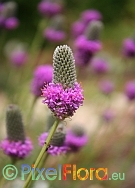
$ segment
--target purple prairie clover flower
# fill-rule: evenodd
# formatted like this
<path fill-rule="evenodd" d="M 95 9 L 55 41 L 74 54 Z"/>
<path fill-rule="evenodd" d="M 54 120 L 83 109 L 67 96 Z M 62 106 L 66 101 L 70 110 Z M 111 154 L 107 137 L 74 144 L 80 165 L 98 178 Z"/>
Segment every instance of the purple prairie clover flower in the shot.
<path fill-rule="evenodd" d="M 38 10 L 41 14 L 45 16 L 50 17 L 54 16 L 62 12 L 62 5 L 61 4 L 54 1 L 48 0 L 42 0 L 38 5 Z"/>
<path fill-rule="evenodd" d="M 17 67 L 20 67 L 26 63 L 28 59 L 28 52 L 24 50 L 18 49 L 16 49 L 12 51 L 9 58 L 10 58 L 11 63 Z"/>
<path fill-rule="evenodd" d="M 32 143 L 30 139 L 25 137 L 24 126 L 23 127 L 22 117 L 21 113 L 18 107 L 18 106 L 12 104 L 8 106 L 6 114 L 6 124 L 7 134 L 7 138 L 3 140 L 0 144 L 0 148 L 4 151 L 4 153 L 12 158 L 18 159 L 22 159 L 29 155 L 33 147 Z"/>
<path fill-rule="evenodd" d="M 126 57 L 132 58 L 135 57 L 135 40 L 131 38 L 128 38 L 124 40 L 122 50 L 123 55 Z"/>
<path fill-rule="evenodd" d="M 5 154 L 11 157 L 16 157 L 20 159 L 22 159 L 28 156 L 31 151 L 33 148 L 31 141 L 29 138 L 26 138 L 24 142 L 20 141 L 11 141 L 8 139 L 3 140 L 0 144 L 1 149 L 3 150 Z"/>
<path fill-rule="evenodd" d="M 115 115 L 113 111 L 111 109 L 107 109 L 103 112 L 102 116 L 103 120 L 107 121 L 108 122 L 112 121 L 113 120 Z"/>
<path fill-rule="evenodd" d="M 64 22 L 65 20 L 63 15 L 58 15 L 56 16 L 51 19 L 49 27 L 45 29 L 44 34 L 43 34 L 46 39 L 52 42 L 60 42 L 64 40 L 66 36 L 65 32 L 64 31 L 64 27 L 63 29 Z"/>
<path fill-rule="evenodd" d="M 99 83 L 99 88 L 102 93 L 107 95 L 113 92 L 114 88 L 114 83 L 112 81 L 108 80 L 104 80 Z"/>
<path fill-rule="evenodd" d="M 83 102 L 84 98 L 82 93 L 83 91 L 81 88 L 80 84 L 78 84 L 76 80 L 75 62 L 71 49 L 66 45 L 62 45 L 64 46 L 58 46 L 54 52 L 53 59 L 53 79 L 52 83 L 46 84 L 42 90 L 42 95 L 44 98 L 43 103 L 47 105 L 49 109 L 53 112 L 54 116 L 62 120 L 63 119 L 73 116 L 76 111 Z"/>
<path fill-rule="evenodd" d="M 85 36 L 81 35 L 83 36 L 78 37 L 75 42 L 75 56 L 77 64 L 87 65 L 92 57 L 93 57 L 94 54 L 101 50 L 102 46 L 101 42 L 97 40 L 88 40 Z"/>
<path fill-rule="evenodd" d="M 64 154 L 70 149 L 69 147 L 65 145 L 65 126 L 64 128 L 63 124 L 59 124 L 56 130 L 56 131 L 53 136 L 51 140 L 49 148 L 47 150 L 48 153 L 52 155 L 57 155 Z M 41 134 L 38 139 L 40 147 L 41 146 L 43 146 L 48 136 L 49 132 L 45 132 Z"/>
<path fill-rule="evenodd" d="M 85 30 L 86 26 L 82 21 L 79 20 L 75 22 L 72 24 L 71 32 L 73 37 L 76 38 L 83 34 Z"/>
<path fill-rule="evenodd" d="M 48 38 L 46 39 L 52 42 L 60 42 L 64 40 L 66 36 L 64 31 L 60 30 L 57 30 L 53 28 L 47 28 L 44 32 L 44 34 L 43 34 L 45 38 Z"/>
<path fill-rule="evenodd" d="M 94 10 L 90 9 L 92 10 L 86 10 L 81 14 L 81 18 L 83 22 L 87 24 L 91 21 L 96 20 L 102 20 L 102 16 L 100 12 L 98 10 Z"/>
<path fill-rule="evenodd" d="M 75 152 L 79 151 L 79 149 L 80 149 L 88 143 L 88 138 L 83 129 L 84 128 L 78 127 L 80 126 L 75 126 L 75 127 L 67 132 L 66 137 L 65 144 L 70 147 L 70 151 Z"/>
<path fill-rule="evenodd" d="M 41 87 L 42 89 L 45 83 L 49 83 L 52 82 L 53 68 L 51 65 L 41 65 L 39 66 L 35 69 L 33 79 L 31 85 L 31 90 L 34 95 L 38 97 L 40 97 L 42 94 Z"/>
<path fill-rule="evenodd" d="M 107 73 L 109 71 L 110 67 L 108 63 L 105 59 L 96 57 L 97 58 L 93 58 L 91 62 L 91 68 L 94 73 L 101 74 Z"/>
<path fill-rule="evenodd" d="M 60 119 L 64 119 L 64 118 L 73 116 L 75 112 L 83 102 L 82 90 L 79 84 L 77 83 L 74 84 L 74 87 L 70 88 L 68 88 L 64 89 L 62 85 L 60 84 L 49 83 L 44 89 L 42 89 L 43 96 L 45 96 L 45 100 L 42 102 L 47 104 L 49 109 L 54 113 L 54 115 Z"/>
<path fill-rule="evenodd" d="M 134 100 L 135 98 L 135 81 L 130 81 L 126 83 L 125 88 L 125 94 L 129 100 Z"/>
<path fill-rule="evenodd" d="M 19 24 L 19 20 L 15 17 L 9 17 L 11 18 L 7 18 L 4 23 L 4 28 L 10 30 L 17 28 Z"/>

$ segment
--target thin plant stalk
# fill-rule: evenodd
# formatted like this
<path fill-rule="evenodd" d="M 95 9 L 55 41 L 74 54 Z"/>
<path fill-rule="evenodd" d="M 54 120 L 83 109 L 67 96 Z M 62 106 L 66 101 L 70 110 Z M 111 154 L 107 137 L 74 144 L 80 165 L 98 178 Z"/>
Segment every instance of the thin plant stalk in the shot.
<path fill-rule="evenodd" d="M 58 125 L 60 121 L 61 120 L 57 119 L 56 120 L 53 125 L 50 131 L 46 141 L 38 156 L 34 165 L 35 168 L 37 168 L 40 163 L 41 162 L 44 155 L 47 149 L 52 137 L 55 132 Z M 25 185 L 24 183 L 24 188 L 28 188 L 31 182 L 32 178 L 32 173 L 30 173 L 26 180 Z"/>

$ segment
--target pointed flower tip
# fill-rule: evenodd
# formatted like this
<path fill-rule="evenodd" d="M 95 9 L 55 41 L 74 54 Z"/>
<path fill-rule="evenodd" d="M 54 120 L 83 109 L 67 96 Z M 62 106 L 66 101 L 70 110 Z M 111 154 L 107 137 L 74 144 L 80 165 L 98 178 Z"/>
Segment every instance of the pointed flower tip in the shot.
<path fill-rule="evenodd" d="M 75 84 L 76 80 L 76 76 L 75 63 L 74 57 L 71 48 L 66 45 L 59 45 L 55 50 L 53 56 L 53 65 L 54 69 L 53 76 L 53 83 L 60 83 L 64 86 L 62 87 L 71 87 Z"/>

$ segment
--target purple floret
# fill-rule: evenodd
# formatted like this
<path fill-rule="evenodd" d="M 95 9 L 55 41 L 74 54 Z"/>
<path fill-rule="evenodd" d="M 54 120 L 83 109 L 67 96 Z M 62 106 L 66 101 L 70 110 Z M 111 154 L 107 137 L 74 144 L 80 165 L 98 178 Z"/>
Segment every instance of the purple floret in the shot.
<path fill-rule="evenodd" d="M 131 39 L 133 38 L 128 38 L 126 39 L 125 39 L 123 43 L 123 47 L 122 51 L 123 55 L 130 58 L 135 57 L 135 40 Z"/>
<path fill-rule="evenodd" d="M 83 22 L 84 20 L 85 23 L 89 23 L 90 21 L 97 20 L 102 20 L 102 16 L 100 12 L 96 10 L 87 10 L 83 12 L 81 16 Z"/>
<path fill-rule="evenodd" d="M 128 99 L 130 100 L 134 100 L 135 98 L 135 82 L 134 81 L 130 81 L 126 83 L 125 88 L 125 93 Z"/>
<path fill-rule="evenodd" d="M 85 30 L 86 26 L 83 22 L 79 21 L 75 21 L 77 22 L 74 22 L 71 29 L 72 35 L 75 39 L 76 38 L 83 34 Z"/>
<path fill-rule="evenodd" d="M 15 50 L 13 51 L 12 51 L 10 55 L 10 59 L 11 63 L 15 65 L 17 67 L 19 67 L 23 65 L 27 62 L 28 58 L 28 53 L 24 50 Z"/>
<path fill-rule="evenodd" d="M 65 144 L 72 149 L 70 151 L 76 152 L 77 151 L 81 148 L 86 145 L 88 141 L 88 136 L 87 138 L 86 134 L 79 135 L 79 136 L 74 133 L 73 131 L 69 130 L 66 135 L 66 137 Z"/>
<path fill-rule="evenodd" d="M 113 120 L 115 115 L 113 111 L 109 109 L 108 109 L 104 111 L 102 115 L 103 119 L 108 122 L 112 121 Z"/>
<path fill-rule="evenodd" d="M 41 14 L 45 16 L 51 17 L 56 15 L 60 13 L 61 13 L 62 9 L 62 6 L 60 4 L 53 2 L 51 2 L 43 0 L 43 1 L 40 2 L 38 6 L 38 9 Z"/>
<path fill-rule="evenodd" d="M 44 84 L 47 83 L 51 82 L 52 80 L 53 71 L 53 67 L 50 65 L 41 65 L 37 67 L 34 72 L 34 76 L 31 84 L 31 90 L 34 95 L 40 97 L 42 94 L 41 88 L 43 88 Z"/>
<path fill-rule="evenodd" d="M 42 95 L 45 99 L 42 101 L 45 105 L 46 103 L 48 107 L 54 114 L 54 116 L 58 117 L 60 119 L 65 119 L 65 118 L 73 116 L 75 112 L 79 107 L 79 106 L 83 104 L 84 96 L 83 98 L 82 90 L 81 86 L 77 83 L 75 83 L 73 87 L 64 89 L 62 85 L 60 84 L 49 83 L 49 84 L 44 87 L 44 89 L 42 89 Z"/>
<path fill-rule="evenodd" d="M 94 72 L 98 74 L 105 73 L 107 73 L 109 70 L 110 69 L 109 65 L 104 59 L 100 58 L 94 58 L 91 62 L 91 67 Z"/>
<path fill-rule="evenodd" d="M 49 41 L 54 42 L 60 42 L 64 40 L 66 36 L 64 31 L 60 30 L 58 30 L 51 28 L 47 28 L 44 32 L 44 34 L 43 34 L 45 38 L 47 38 Z"/>
<path fill-rule="evenodd" d="M 113 92 L 114 88 L 114 86 L 113 82 L 108 80 L 103 80 L 105 81 L 101 81 L 99 84 L 99 88 L 101 91 L 102 92 L 105 94 L 109 94 Z"/>
<path fill-rule="evenodd" d="M 60 146 L 56 146 L 50 145 L 50 146 L 47 151 L 48 153 L 52 155 L 56 155 L 65 154 L 70 148 L 63 143 L 64 144 Z M 45 133 L 42 133 L 38 139 L 40 147 L 41 146 L 43 146 L 47 138 L 48 134 L 48 132 L 43 132 Z"/>
<path fill-rule="evenodd" d="M 33 148 L 33 146 L 31 141 L 28 137 L 24 142 L 20 141 L 14 142 L 16 141 L 11 141 L 7 139 L 3 140 L 0 145 L 1 149 L 3 150 L 5 154 L 11 156 L 11 157 L 15 157 L 21 159 L 22 159 L 28 156 L 32 150 Z"/>
<path fill-rule="evenodd" d="M 5 28 L 10 30 L 15 29 L 17 28 L 19 24 L 19 20 L 15 17 L 9 17 L 11 18 L 7 18 L 4 23 L 4 26 Z"/>
<path fill-rule="evenodd" d="M 88 40 L 85 36 L 81 36 L 77 38 L 75 42 L 75 54 L 76 62 L 80 62 L 77 64 L 81 64 L 84 65 L 88 64 L 93 55 L 97 52 L 101 50 L 102 46 L 101 42 L 97 40 Z"/>

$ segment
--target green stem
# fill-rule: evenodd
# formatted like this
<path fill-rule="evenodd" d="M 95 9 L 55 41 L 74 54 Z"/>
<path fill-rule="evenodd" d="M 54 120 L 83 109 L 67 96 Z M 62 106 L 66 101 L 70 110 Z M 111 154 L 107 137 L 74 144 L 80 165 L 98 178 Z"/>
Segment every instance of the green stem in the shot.
<path fill-rule="evenodd" d="M 46 151 L 46 149 L 47 149 L 52 137 L 55 132 L 58 125 L 60 121 L 61 120 L 57 119 L 56 120 L 53 125 L 50 131 L 46 141 L 38 156 L 34 166 L 36 167 L 34 168 L 37 168 L 43 157 Z M 32 174 L 33 173 L 30 173 L 26 180 L 24 187 L 24 188 L 28 188 L 31 182 Z"/>

